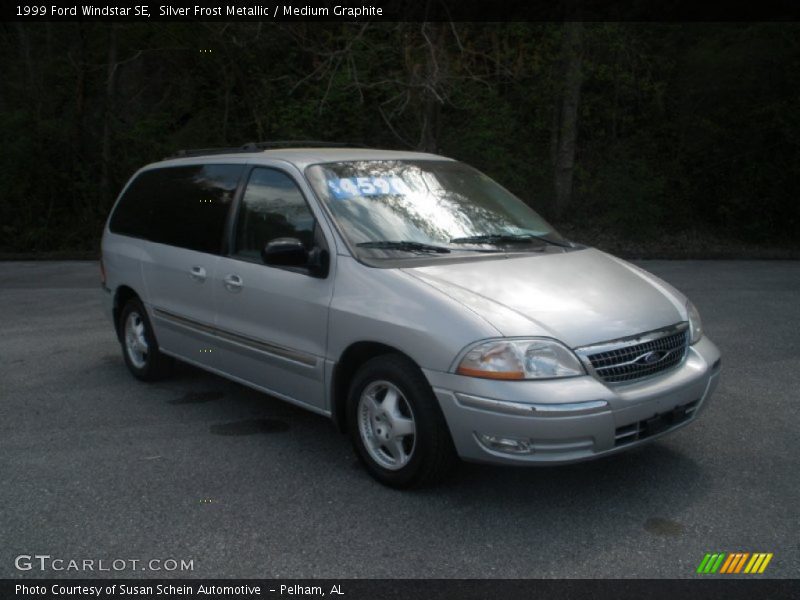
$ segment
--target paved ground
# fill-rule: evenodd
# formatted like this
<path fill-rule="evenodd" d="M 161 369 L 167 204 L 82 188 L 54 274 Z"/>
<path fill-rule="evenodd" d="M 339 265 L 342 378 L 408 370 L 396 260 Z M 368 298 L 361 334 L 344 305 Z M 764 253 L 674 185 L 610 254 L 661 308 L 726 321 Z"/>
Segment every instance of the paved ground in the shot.
<path fill-rule="evenodd" d="M 800 574 L 800 475 L 798 449 L 800 366 L 800 262 L 644 262 L 641 263 L 692 297 L 703 315 L 707 331 L 723 351 L 723 379 L 714 401 L 699 422 L 646 448 L 610 459 L 569 467 L 538 469 L 506 469 L 465 465 L 446 487 L 414 493 L 395 492 L 377 485 L 361 470 L 346 440 L 326 420 L 217 377 L 185 367 L 169 382 L 148 386 L 128 376 L 110 325 L 101 312 L 96 263 L 0 263 L 0 577 L 77 574 L 17 572 L 13 558 L 21 554 L 46 554 L 63 559 L 193 559 L 194 577 L 688 577 L 706 551 L 774 551 L 768 575 L 787 578 Z M 127 576 L 162 574 L 126 570 Z"/>

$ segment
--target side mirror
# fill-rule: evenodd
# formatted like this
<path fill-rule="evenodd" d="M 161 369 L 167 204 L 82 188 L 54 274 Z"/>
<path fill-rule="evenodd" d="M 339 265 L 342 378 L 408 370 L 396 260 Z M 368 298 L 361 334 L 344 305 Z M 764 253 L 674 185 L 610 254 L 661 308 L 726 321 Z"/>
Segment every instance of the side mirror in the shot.
<path fill-rule="evenodd" d="M 273 266 L 294 267 L 308 269 L 308 274 L 314 277 L 323 278 L 327 276 L 329 268 L 329 252 L 321 247 L 315 247 L 308 251 L 300 240 L 293 238 L 277 238 L 268 243 L 263 249 L 261 253 L 262 260 L 265 264 Z"/>
<path fill-rule="evenodd" d="M 327 277 L 329 269 L 329 264 L 330 260 L 328 251 L 316 245 L 308 254 L 308 261 L 307 265 L 311 276 L 319 278 L 323 278 Z"/>
<path fill-rule="evenodd" d="M 302 242 L 295 238 L 278 238 L 269 242 L 262 250 L 261 255 L 263 262 L 268 265 L 279 266 L 286 266 L 303 267 L 307 266 L 309 254 Z"/>

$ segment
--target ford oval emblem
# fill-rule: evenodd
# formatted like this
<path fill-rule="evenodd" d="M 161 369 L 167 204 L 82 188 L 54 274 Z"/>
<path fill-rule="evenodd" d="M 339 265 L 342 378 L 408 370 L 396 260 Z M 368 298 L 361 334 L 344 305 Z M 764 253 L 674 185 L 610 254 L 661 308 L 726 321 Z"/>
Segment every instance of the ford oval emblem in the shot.
<path fill-rule="evenodd" d="M 640 362 L 647 365 L 651 365 L 656 363 L 660 361 L 664 356 L 664 352 L 655 351 L 651 351 L 642 355 L 637 362 Z"/>

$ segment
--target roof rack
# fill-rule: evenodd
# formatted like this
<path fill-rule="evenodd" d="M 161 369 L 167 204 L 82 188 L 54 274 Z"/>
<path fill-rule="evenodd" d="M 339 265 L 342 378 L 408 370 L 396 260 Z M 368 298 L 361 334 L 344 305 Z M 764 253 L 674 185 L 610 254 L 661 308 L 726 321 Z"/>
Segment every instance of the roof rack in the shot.
<path fill-rule="evenodd" d="M 369 147 L 362 144 L 356 144 L 309 140 L 283 140 L 279 141 L 251 142 L 246 143 L 241 146 L 231 147 L 205 148 L 193 149 L 182 149 L 177 151 L 172 155 L 166 158 L 173 158 L 235 153 L 256 152 L 262 150 L 280 148 L 290 148 L 294 147 L 303 148 L 328 148 Z"/>

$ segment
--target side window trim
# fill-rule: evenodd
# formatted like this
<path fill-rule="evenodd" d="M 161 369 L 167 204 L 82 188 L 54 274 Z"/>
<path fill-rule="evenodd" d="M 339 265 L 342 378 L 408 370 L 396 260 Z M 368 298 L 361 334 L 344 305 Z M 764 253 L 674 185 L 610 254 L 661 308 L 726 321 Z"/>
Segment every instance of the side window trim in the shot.
<path fill-rule="evenodd" d="M 250 162 L 246 163 L 228 213 L 227 219 L 223 233 L 223 241 L 220 256 L 228 258 L 237 258 L 233 255 L 236 233 L 236 225 L 238 221 L 240 209 L 244 195 L 252 173 L 256 166 Z"/>

